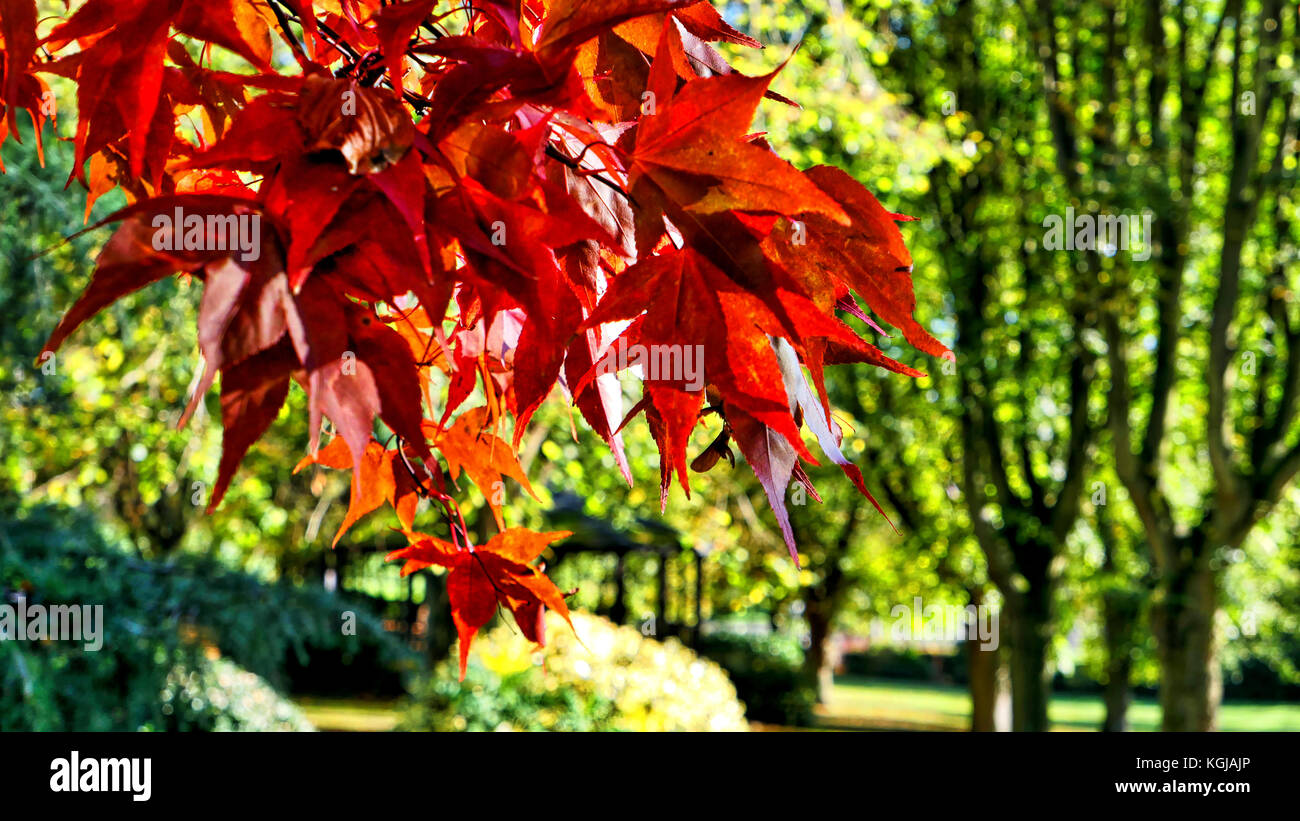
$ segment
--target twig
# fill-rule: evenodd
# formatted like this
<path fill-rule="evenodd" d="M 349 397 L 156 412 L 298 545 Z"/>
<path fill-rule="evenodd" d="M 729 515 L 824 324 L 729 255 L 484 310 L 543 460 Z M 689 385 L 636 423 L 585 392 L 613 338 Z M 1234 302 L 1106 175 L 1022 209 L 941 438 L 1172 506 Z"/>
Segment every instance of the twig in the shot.
<path fill-rule="evenodd" d="M 280 4 L 280 0 L 270 0 L 270 5 L 280 25 L 281 29 L 293 50 L 298 55 L 300 62 L 304 63 L 309 61 L 303 46 L 291 29 L 285 11 Z"/>
<path fill-rule="evenodd" d="M 626 198 L 633 205 L 639 207 L 634 197 L 620 186 L 597 173 L 592 172 L 588 169 L 582 169 L 578 162 L 560 152 L 555 146 L 548 144 L 545 149 L 546 155 L 556 160 L 571 169 L 582 173 L 581 175 L 600 182 Z"/>

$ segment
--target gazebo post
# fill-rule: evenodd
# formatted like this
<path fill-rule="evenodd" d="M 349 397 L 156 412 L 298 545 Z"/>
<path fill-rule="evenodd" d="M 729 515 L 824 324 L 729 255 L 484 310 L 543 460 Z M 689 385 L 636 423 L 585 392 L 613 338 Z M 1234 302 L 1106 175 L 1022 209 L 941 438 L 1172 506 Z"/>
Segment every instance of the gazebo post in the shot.
<path fill-rule="evenodd" d="M 616 556 L 615 580 L 616 584 L 615 599 L 610 614 L 611 620 L 617 624 L 625 624 L 627 620 L 627 612 L 625 598 L 625 565 L 626 553 L 620 551 Z"/>
<path fill-rule="evenodd" d="M 703 577 L 704 565 L 704 552 L 698 548 L 693 551 L 695 559 L 695 579 L 694 604 L 695 614 L 692 647 L 697 647 L 700 641 L 703 623 L 702 618 Z"/>
<path fill-rule="evenodd" d="M 658 547 L 657 552 L 659 557 L 657 581 L 656 612 L 656 635 L 661 634 L 666 630 L 667 624 L 666 618 L 667 614 L 667 569 L 668 547 Z"/>

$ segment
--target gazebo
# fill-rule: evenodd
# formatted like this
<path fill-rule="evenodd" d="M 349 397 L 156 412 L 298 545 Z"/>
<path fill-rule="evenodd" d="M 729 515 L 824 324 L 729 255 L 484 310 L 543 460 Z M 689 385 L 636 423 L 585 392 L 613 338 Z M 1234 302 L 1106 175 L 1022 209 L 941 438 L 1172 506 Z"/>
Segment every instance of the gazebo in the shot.
<path fill-rule="evenodd" d="M 614 580 L 615 594 L 609 603 L 601 602 L 599 611 L 616 623 L 629 623 L 626 599 L 626 563 L 629 556 L 640 553 L 657 556 L 655 608 L 649 631 L 642 623 L 642 633 L 659 637 L 674 635 L 694 645 L 702 622 L 703 576 L 706 551 L 691 550 L 694 566 L 693 624 L 675 624 L 668 621 L 669 581 L 667 567 L 669 561 L 682 555 L 683 547 L 679 532 L 658 519 L 642 517 L 636 519 L 638 539 L 603 520 L 586 514 L 584 500 L 570 491 L 554 494 L 554 505 L 547 515 L 548 526 L 573 532 L 572 536 L 554 546 L 554 567 L 567 557 L 583 553 L 596 553 L 616 556 Z"/>

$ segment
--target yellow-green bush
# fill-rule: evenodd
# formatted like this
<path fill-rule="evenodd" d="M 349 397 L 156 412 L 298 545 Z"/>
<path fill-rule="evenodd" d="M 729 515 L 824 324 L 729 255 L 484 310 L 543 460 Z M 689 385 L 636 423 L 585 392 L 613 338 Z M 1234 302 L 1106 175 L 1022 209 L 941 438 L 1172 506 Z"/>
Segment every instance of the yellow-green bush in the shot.
<path fill-rule="evenodd" d="M 607 730 L 746 731 L 743 707 L 723 669 L 672 639 L 662 642 L 644 636 L 635 628 L 616 625 L 605 619 L 575 611 L 572 616 L 576 635 L 560 617 L 547 613 L 548 646 L 539 650 L 512 625 L 500 625 L 475 639 L 465 682 L 458 682 L 455 661 L 441 663 L 416 692 L 403 717 L 401 729 L 468 730 Z"/>

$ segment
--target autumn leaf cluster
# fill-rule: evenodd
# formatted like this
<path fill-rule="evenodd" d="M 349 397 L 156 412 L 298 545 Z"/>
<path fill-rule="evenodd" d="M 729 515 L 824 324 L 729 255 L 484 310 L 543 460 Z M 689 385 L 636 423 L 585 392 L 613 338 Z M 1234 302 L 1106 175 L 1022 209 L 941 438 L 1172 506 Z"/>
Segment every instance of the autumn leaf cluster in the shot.
<path fill-rule="evenodd" d="M 88 0 L 55 21 L 38 21 L 35 0 L 0 0 L 2 144 L 25 111 L 40 132 L 57 128 L 50 75 L 76 84 L 73 180 L 94 199 L 120 188 L 130 204 L 107 219 L 117 227 L 99 255 L 91 282 L 48 339 L 52 351 L 99 309 L 162 278 L 181 275 L 203 283 L 197 325 L 204 369 L 185 417 L 219 379 L 224 449 L 208 509 L 216 508 L 246 453 L 277 417 L 294 382 L 308 396 L 310 444 L 303 463 L 352 470 L 352 499 L 341 531 L 384 504 L 391 506 L 411 545 L 394 553 L 408 573 L 434 564 L 446 568 L 463 661 L 473 635 L 501 606 L 511 611 L 528 638 L 543 642 L 544 608 L 567 615 L 564 598 L 536 564 L 544 548 L 565 535 L 508 528 L 491 502 L 500 533 L 485 544 L 473 545 L 456 501 L 462 472 L 489 498 L 505 476 L 529 489 L 514 452 L 531 416 L 558 387 L 608 446 L 630 482 L 619 430 L 642 414 L 660 450 L 662 502 L 675 479 L 689 495 L 688 463 L 704 470 L 737 447 L 764 487 L 796 562 L 783 492 L 814 459 L 802 431 L 869 497 L 861 472 L 844 455 L 824 384 L 826 365 L 867 363 L 914 377 L 918 372 L 884 355 L 848 322 L 891 324 L 919 350 L 938 357 L 947 350 L 915 321 L 910 257 L 892 214 L 850 176 L 830 166 L 796 170 L 751 130 L 758 105 L 794 105 L 768 88 L 773 76 L 747 77 L 728 66 L 716 44 L 757 45 L 704 0 L 477 0 L 472 4 L 429 0 Z M 617 341 L 668 357 L 702 352 L 703 384 L 693 384 L 678 371 L 610 362 Z M 688 454 L 691 431 L 716 413 L 722 432 L 703 454 Z M 641 400 L 624 411 L 618 370 L 641 377 Z M 445 539 L 416 528 L 422 500 L 443 529 Z M 214 51 L 224 51 L 241 72 L 214 69 Z"/>

